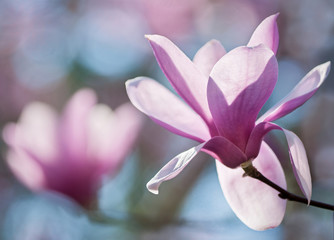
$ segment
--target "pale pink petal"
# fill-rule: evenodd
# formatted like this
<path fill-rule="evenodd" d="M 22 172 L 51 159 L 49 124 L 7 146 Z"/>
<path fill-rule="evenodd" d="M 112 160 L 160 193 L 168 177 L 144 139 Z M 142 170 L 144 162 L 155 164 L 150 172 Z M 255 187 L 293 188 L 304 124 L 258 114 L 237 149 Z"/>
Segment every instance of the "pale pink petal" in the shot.
<path fill-rule="evenodd" d="M 238 167 L 242 163 L 248 160 L 245 154 L 235 145 L 227 139 L 221 136 L 216 136 L 211 139 L 203 146 L 202 151 L 207 153 L 224 164 L 226 166 L 230 168 L 234 168 Z"/>
<path fill-rule="evenodd" d="M 133 105 L 150 117 L 157 123 L 176 134 L 202 142 L 210 138 L 209 130 L 203 119 L 180 99 L 162 85 L 152 79 L 144 77 L 139 77 L 126 82 L 126 87 L 128 95 Z"/>
<path fill-rule="evenodd" d="M 252 131 L 247 144 L 246 148 L 245 153 L 248 159 L 256 158 L 258 154 L 260 149 L 261 143 L 265 135 L 270 131 L 275 129 L 282 130 L 280 129 L 282 128 L 275 124 L 268 122 L 262 122 L 258 124 L 257 124 L 253 130 Z"/>
<path fill-rule="evenodd" d="M 266 102 L 273 90 L 277 80 L 277 61 L 272 51 L 263 45 L 254 48 L 242 47 L 237 48 L 231 51 L 218 61 L 211 73 L 208 85 L 207 95 L 210 108 L 215 123 L 220 134 L 224 136 L 230 140 L 242 150 L 244 150 L 249 136 L 254 126 L 258 114 L 264 103 Z"/>
<path fill-rule="evenodd" d="M 125 159 L 126 155 L 131 151 L 135 141 L 137 138 L 143 123 L 143 115 L 129 103 L 119 106 L 113 113 L 110 108 L 105 105 L 99 104 L 93 108 L 90 117 L 90 134 L 89 141 L 90 143 L 88 147 L 91 158 L 95 160 L 103 173 L 112 174 L 120 165 L 121 161 Z"/>
<path fill-rule="evenodd" d="M 286 136 L 289 147 L 290 158 L 293 169 L 294 174 L 299 185 L 303 193 L 308 200 L 309 201 L 311 200 L 312 190 L 312 184 L 309 166 L 305 149 L 302 142 L 301 141 L 298 137 L 297 135 L 290 131 L 282 128 L 282 129 Z"/>
<path fill-rule="evenodd" d="M 226 199 L 232 209 L 242 222 L 243 222 L 249 227 L 255 230 L 263 230 L 276 227 L 280 224 L 284 216 L 287 201 L 280 198 L 277 191 L 256 179 L 249 177 L 243 177 L 243 168 L 231 169 L 216 161 L 217 170 L 220 184 Z M 259 155 L 253 162 L 254 166 L 266 177 L 281 187 L 286 189 L 286 183 L 283 170 L 277 157 L 266 143 L 263 142 Z"/>
<path fill-rule="evenodd" d="M 143 124 L 143 116 L 138 110 L 133 107 L 131 103 L 125 103 L 117 108 L 115 111 L 115 122 L 118 127 L 114 126 L 114 133 L 116 137 L 114 139 L 114 143 L 112 147 L 110 147 L 110 154 L 114 154 L 115 161 L 120 162 L 132 150 L 134 143 L 137 139 Z"/>
<path fill-rule="evenodd" d="M 162 70 L 176 91 L 208 124 L 212 124 L 212 119 L 207 102 L 206 89 L 208 79 L 183 52 L 167 38 L 157 35 L 149 35 L 146 36 L 150 43 L 154 52 L 156 58 Z"/>
<path fill-rule="evenodd" d="M 299 185 L 306 198 L 310 201 L 311 197 L 312 189 L 311 176 L 308 162 L 305 149 L 300 139 L 294 133 L 279 126 L 275 124 L 267 122 L 262 122 L 255 127 L 250 137 L 246 150 L 246 154 L 248 158 L 252 158 L 257 156 L 258 148 L 261 143 L 264 136 L 270 131 L 275 129 L 283 131 L 286 137 L 288 143 L 289 149 L 290 159 L 292 166 L 294 174 Z"/>
<path fill-rule="evenodd" d="M 263 20 L 258 26 L 253 33 L 250 40 L 247 45 L 248 47 L 252 47 L 256 46 L 260 44 L 263 44 L 270 48 L 276 54 L 278 48 L 279 40 L 279 36 L 277 24 L 276 20 L 279 14 L 277 14 L 279 13 L 272 15 Z"/>
<path fill-rule="evenodd" d="M 37 191 L 45 189 L 47 186 L 47 180 L 45 174 L 41 165 L 32 158 L 23 152 L 19 150 L 16 151 L 12 149 L 7 152 L 6 160 L 9 167 L 15 176 L 28 188 L 33 191 Z"/>
<path fill-rule="evenodd" d="M 226 51 L 219 41 L 218 41 L 214 39 L 205 44 L 202 48 L 199 49 L 194 57 L 193 61 L 197 68 L 208 78 L 213 67 L 218 61 L 218 60 L 226 54 Z"/>
<path fill-rule="evenodd" d="M 267 111 L 267 112 L 258 119 L 257 122 L 268 121 L 273 121 L 282 117 L 286 115 L 305 103 L 308 99 L 312 97 L 313 95 L 321 85 L 327 76 L 330 70 L 330 62 L 326 62 L 326 63 L 319 65 L 310 71 L 295 87 L 289 94 L 278 103 Z"/>
<path fill-rule="evenodd" d="M 186 151 L 178 155 L 168 162 L 146 185 L 149 191 L 155 194 L 159 194 L 159 187 L 162 182 L 169 180 L 177 176 L 189 163 L 198 153 L 202 148 L 205 144 L 206 143 L 203 143 Z"/>
<path fill-rule="evenodd" d="M 154 194 L 158 194 L 158 189 L 161 183 L 165 181 L 169 180 L 177 176 L 197 154 L 200 151 L 206 152 L 219 161 L 224 164 L 231 168 L 238 166 L 243 162 L 247 161 L 246 156 L 232 143 L 228 140 L 223 137 L 218 136 L 211 139 L 178 155 L 166 164 L 147 184 L 147 188 Z"/>
<path fill-rule="evenodd" d="M 28 151 L 36 156 L 45 163 L 50 163 L 56 160 L 58 155 L 59 149 L 57 146 L 56 136 L 57 116 L 54 110 L 47 105 L 39 102 L 34 102 L 29 104 L 25 107 L 17 124 L 11 123 L 6 125 L 3 130 L 3 136 L 6 143 L 12 147 L 28 150 Z"/>
<path fill-rule="evenodd" d="M 88 117 L 91 109 L 96 102 L 96 95 L 92 90 L 88 89 L 82 89 L 75 93 L 68 102 L 63 112 L 62 116 L 60 120 L 59 133 L 59 143 L 63 151 L 72 162 L 78 161 L 82 161 L 86 156 L 85 150 L 87 146 L 87 135 Z"/>
<path fill-rule="evenodd" d="M 116 123 L 114 113 L 107 105 L 103 104 L 96 104 L 89 113 L 87 121 L 87 159 L 92 160 L 96 167 L 105 170 L 105 166 L 108 161 L 110 166 L 114 164 L 114 158 L 113 154 L 110 154 L 110 148 L 113 148 L 113 144 L 117 141 L 118 136 L 114 134 L 113 130 L 119 127 Z"/>

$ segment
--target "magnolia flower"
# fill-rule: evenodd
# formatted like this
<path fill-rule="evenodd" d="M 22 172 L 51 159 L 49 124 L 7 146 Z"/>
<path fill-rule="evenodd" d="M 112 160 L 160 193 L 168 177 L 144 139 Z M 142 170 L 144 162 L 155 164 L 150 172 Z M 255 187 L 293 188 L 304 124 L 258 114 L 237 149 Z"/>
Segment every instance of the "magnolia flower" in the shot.
<path fill-rule="evenodd" d="M 7 161 L 10 168 L 16 177 L 25 185 L 33 191 L 49 190 L 58 192 L 68 196 L 87 208 L 96 197 L 97 191 L 101 184 L 102 177 L 107 173 L 111 175 L 115 174 L 125 157 L 129 153 L 141 127 L 141 117 L 138 111 L 128 103 L 121 106 L 113 112 L 108 106 L 101 104 L 96 104 L 96 95 L 92 90 L 84 89 L 74 94 L 67 104 L 59 119 L 54 110 L 49 106 L 43 103 L 37 102 L 32 103 L 25 107 L 18 123 L 10 123 L 6 125 L 3 131 L 4 140 L 9 146 Z"/>
<path fill-rule="evenodd" d="M 184 101 L 181 100 L 157 82 L 147 77 L 140 77 L 127 81 L 126 85 L 128 94 L 131 101 L 137 108 L 149 116 L 156 122 L 174 133 L 200 142 L 200 144 L 178 155 L 169 162 L 148 182 L 147 186 L 150 191 L 157 194 L 160 183 L 176 177 L 199 151 L 204 151 L 215 158 L 220 185 L 227 200 L 233 210 L 242 221 L 252 229 L 261 230 L 278 226 L 282 220 L 285 212 L 286 201 L 279 198 L 276 191 L 259 181 L 249 178 L 242 178 L 243 171 L 239 165 L 248 161 L 253 161 L 254 166 L 268 178 L 280 186 L 286 189 L 286 182 L 282 168 L 276 156 L 267 144 L 263 141 L 263 137 L 270 131 L 274 129 L 281 130 L 285 135 L 288 143 L 292 166 L 298 183 L 308 200 L 311 196 L 311 180 L 308 162 L 302 142 L 294 133 L 271 122 L 286 115 L 307 101 L 317 90 L 328 74 L 330 63 L 324 63 L 311 70 L 287 96 L 256 120 L 259 112 L 271 94 L 277 81 L 278 69 L 275 54 L 278 47 L 278 30 L 276 20 L 278 13 L 267 18 L 257 27 L 246 46 L 238 47 L 227 53 L 221 44 L 215 40 L 211 40 L 198 51 L 192 61 L 168 39 L 162 36 L 154 35 L 147 36 L 159 64 L 171 84 Z"/>

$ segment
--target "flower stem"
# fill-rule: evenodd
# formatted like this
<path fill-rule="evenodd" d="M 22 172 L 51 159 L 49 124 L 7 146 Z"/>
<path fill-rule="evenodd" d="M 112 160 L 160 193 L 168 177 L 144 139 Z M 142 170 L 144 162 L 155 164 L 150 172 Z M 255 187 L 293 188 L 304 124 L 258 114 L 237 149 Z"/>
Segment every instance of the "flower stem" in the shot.
<path fill-rule="evenodd" d="M 305 198 L 291 193 L 277 185 L 267 178 L 260 172 L 251 164 L 250 165 L 249 163 L 242 166 L 241 166 L 245 172 L 244 176 L 248 176 L 258 180 L 264 183 L 273 188 L 279 192 L 278 196 L 283 199 L 284 199 L 301 203 L 308 205 L 329 210 L 334 211 L 334 205 L 332 205 L 312 200 L 310 202 Z"/>

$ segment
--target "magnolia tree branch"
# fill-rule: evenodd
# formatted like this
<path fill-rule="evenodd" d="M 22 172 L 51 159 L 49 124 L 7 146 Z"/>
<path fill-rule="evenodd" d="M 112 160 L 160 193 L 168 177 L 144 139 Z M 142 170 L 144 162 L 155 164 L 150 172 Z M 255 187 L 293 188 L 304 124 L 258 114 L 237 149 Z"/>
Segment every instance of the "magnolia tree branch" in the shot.
<path fill-rule="evenodd" d="M 245 172 L 244 176 L 248 176 L 258 180 L 264 183 L 273 188 L 279 192 L 278 196 L 283 199 L 284 199 L 301 203 L 308 205 L 308 200 L 305 198 L 291 193 L 277 185 L 270 180 L 268 179 L 260 172 L 250 163 L 243 166 L 242 167 Z M 334 211 L 334 205 L 332 205 L 316 201 L 311 200 L 309 204 L 310 205 L 316 207 Z"/>

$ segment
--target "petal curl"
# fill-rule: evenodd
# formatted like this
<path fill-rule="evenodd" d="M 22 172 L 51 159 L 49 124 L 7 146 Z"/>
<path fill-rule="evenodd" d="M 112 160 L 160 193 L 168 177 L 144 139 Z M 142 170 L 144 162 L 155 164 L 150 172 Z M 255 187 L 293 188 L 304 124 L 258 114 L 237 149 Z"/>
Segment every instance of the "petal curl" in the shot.
<path fill-rule="evenodd" d="M 161 183 L 165 181 L 169 180 L 177 176 L 188 164 L 197 154 L 200 151 L 206 152 L 215 158 L 219 159 L 219 161 L 231 168 L 234 168 L 247 160 L 245 155 L 232 143 L 228 140 L 222 137 L 215 137 L 209 140 L 178 155 L 171 160 L 147 183 L 148 190 L 155 194 L 158 194 L 158 189 Z"/>
<path fill-rule="evenodd" d="M 218 60 L 226 54 L 226 51 L 219 41 L 218 41 L 214 39 L 205 44 L 205 45 L 198 50 L 194 57 L 193 61 L 194 63 L 201 72 L 208 78 L 213 67 L 218 61 Z"/>
<path fill-rule="evenodd" d="M 169 180 L 177 176 L 189 163 L 198 153 L 202 148 L 205 144 L 206 143 L 203 143 L 186 151 L 178 155 L 168 162 L 146 185 L 148 190 L 154 194 L 158 194 L 159 192 L 158 190 L 161 183 L 165 181 Z"/>
<path fill-rule="evenodd" d="M 253 33 L 247 45 L 249 47 L 253 47 L 262 44 L 266 45 L 269 48 L 276 54 L 278 48 L 279 40 L 279 35 L 277 23 L 276 21 L 279 14 L 279 13 L 272 15 L 263 20 L 258 26 Z"/>
<path fill-rule="evenodd" d="M 254 127 L 255 121 L 260 110 L 269 97 L 273 90 L 277 80 L 277 61 L 272 51 L 263 45 L 252 48 L 244 47 L 237 48 L 231 51 L 218 61 L 211 73 L 207 91 L 209 106 L 216 125 L 220 134 L 224 136 L 244 151 L 249 135 Z"/>
<path fill-rule="evenodd" d="M 257 180 L 249 177 L 242 177 L 244 172 L 241 168 L 231 169 L 216 161 L 217 172 L 222 190 L 227 201 L 239 219 L 249 227 L 255 230 L 264 230 L 276 227 L 280 224 L 284 216 L 287 201 L 280 198 L 276 190 Z M 281 187 L 286 189 L 286 183 L 283 170 L 276 156 L 267 144 L 263 142 L 258 157 L 253 162 L 254 166 L 266 177 Z"/>
<path fill-rule="evenodd" d="M 297 135 L 290 131 L 282 128 L 282 129 L 285 134 L 289 147 L 290 158 L 294 174 L 296 178 L 297 182 L 306 198 L 308 199 L 308 202 L 310 202 L 312 193 L 312 184 L 309 166 L 305 149 L 302 142 L 301 141 Z"/>
<path fill-rule="evenodd" d="M 156 58 L 162 70 L 178 94 L 209 124 L 212 124 L 212 117 L 208 106 L 206 92 L 206 88 L 208 79 L 183 52 L 167 38 L 157 35 L 147 35 L 146 37 L 150 42 Z"/>
<path fill-rule="evenodd" d="M 273 121 L 278 119 L 288 114 L 305 103 L 308 99 L 312 97 L 313 95 L 318 89 L 324 81 L 328 74 L 330 70 L 330 62 L 326 62 L 316 67 L 309 72 L 295 87 L 288 95 L 275 105 L 271 108 L 257 120 L 258 123 L 264 121 Z"/>
<path fill-rule="evenodd" d="M 156 81 L 152 79 L 144 77 L 139 77 L 126 81 L 126 87 L 129 98 L 133 105 L 141 111 L 150 117 L 156 122 L 170 131 L 177 134 L 197 141 L 202 142 L 210 138 L 209 130 L 203 119 L 175 95 Z"/>
<path fill-rule="evenodd" d="M 254 158 L 257 154 L 258 145 L 260 144 L 264 136 L 270 131 L 275 129 L 283 131 L 286 137 L 288 143 L 290 159 L 292 166 L 293 171 L 298 184 L 306 198 L 310 201 L 312 192 L 312 185 L 310 171 L 306 153 L 304 146 L 300 139 L 294 133 L 279 126 L 273 123 L 263 122 L 255 127 L 250 137 L 249 142 L 246 149 L 246 154 L 248 158 Z"/>

